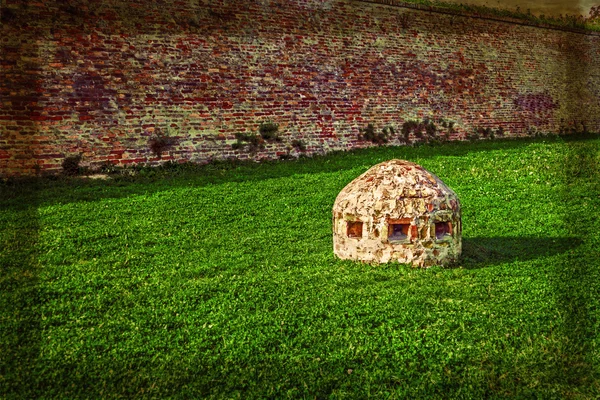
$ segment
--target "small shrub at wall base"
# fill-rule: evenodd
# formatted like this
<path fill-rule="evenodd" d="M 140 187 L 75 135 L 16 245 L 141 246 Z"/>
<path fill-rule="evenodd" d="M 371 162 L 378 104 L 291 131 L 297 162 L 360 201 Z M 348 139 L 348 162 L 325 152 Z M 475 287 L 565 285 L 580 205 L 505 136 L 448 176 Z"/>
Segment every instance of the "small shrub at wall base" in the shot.
<path fill-rule="evenodd" d="M 162 135 L 158 135 L 151 138 L 148 143 L 150 149 L 157 157 L 161 158 L 163 152 L 169 149 L 173 144 L 173 139 L 169 137 Z"/>
<path fill-rule="evenodd" d="M 536 127 L 529 127 L 528 126 L 526 135 L 533 137 L 539 137 L 541 134 L 537 129 Z"/>
<path fill-rule="evenodd" d="M 298 151 L 302 152 L 306 151 L 306 147 L 305 143 L 301 140 L 297 140 L 297 139 L 291 142 L 292 147 L 296 148 Z"/>
<path fill-rule="evenodd" d="M 408 120 L 403 123 L 401 131 L 402 132 L 405 143 L 409 144 L 410 134 L 413 133 L 415 137 L 419 139 L 423 139 L 423 132 L 424 126 L 421 122 L 414 120 Z"/>
<path fill-rule="evenodd" d="M 244 148 L 247 145 L 250 152 L 254 152 L 265 147 L 265 142 L 281 142 L 282 140 L 277 134 L 279 128 L 277 124 L 271 122 L 267 122 L 260 125 L 258 131 L 259 131 L 259 135 L 242 133 L 236 133 L 235 136 L 238 141 L 232 144 L 232 149 L 237 150 Z"/>
<path fill-rule="evenodd" d="M 466 139 L 471 141 L 475 141 L 479 139 L 479 134 L 478 129 L 474 129 L 471 133 L 466 132 Z"/>
<path fill-rule="evenodd" d="M 384 128 L 381 132 L 377 132 L 373 124 L 367 124 L 369 125 L 365 128 L 360 129 L 360 134 L 359 136 L 362 140 L 369 141 L 376 144 L 383 144 L 388 142 L 388 128 Z"/>
<path fill-rule="evenodd" d="M 495 135 L 494 136 L 492 128 L 488 127 L 481 127 L 477 128 L 478 137 L 488 138 L 493 139 Z"/>
<path fill-rule="evenodd" d="M 414 133 L 417 138 L 422 139 L 423 139 L 424 135 L 423 134 L 423 130 L 424 126 L 420 123 L 417 122 L 414 128 Z"/>
<path fill-rule="evenodd" d="M 82 159 L 82 155 L 78 155 L 74 156 L 70 156 L 65 158 L 62 163 L 63 175 L 73 176 L 78 175 L 81 171 L 80 163 Z"/>
<path fill-rule="evenodd" d="M 395 131 L 393 127 L 391 126 L 387 126 L 382 129 L 382 133 L 386 139 L 386 142 L 390 136 L 391 137 L 395 136 Z"/>
<path fill-rule="evenodd" d="M 426 118 L 423 122 L 427 136 L 428 140 L 430 138 L 436 138 L 437 128 L 434 123 L 434 122 L 427 119 Z"/>
<path fill-rule="evenodd" d="M 297 158 L 295 157 L 288 152 L 287 153 L 281 154 L 280 154 L 278 158 L 281 160 L 285 161 L 286 160 L 292 160 Z"/>
<path fill-rule="evenodd" d="M 277 141 L 281 141 L 281 140 L 277 134 L 279 129 L 278 125 L 272 122 L 268 122 L 261 124 L 259 127 L 259 132 L 261 137 L 265 140 L 270 141 L 270 140 Z"/>
<path fill-rule="evenodd" d="M 407 120 L 402 124 L 400 140 L 407 144 L 410 144 L 410 137 L 411 133 L 418 139 L 429 144 L 439 144 L 450 140 L 451 134 L 455 132 L 454 127 L 454 122 L 440 118 L 437 120 L 439 127 L 434 120 L 426 117 L 421 122 L 416 120 Z"/>
<path fill-rule="evenodd" d="M 242 149 L 247 144 L 249 149 L 252 153 L 260 149 L 263 149 L 265 141 L 261 136 L 257 135 L 248 134 L 240 133 L 236 133 L 235 136 L 238 142 L 233 143 L 232 146 L 233 149 Z"/>
<path fill-rule="evenodd" d="M 414 121 L 405 121 L 402 126 L 401 131 L 403 141 L 407 144 L 411 143 L 410 142 L 410 134 L 413 129 L 413 125 Z"/>
<path fill-rule="evenodd" d="M 107 174 L 111 174 L 116 173 L 119 169 L 120 168 L 111 163 L 107 161 L 105 161 L 99 165 L 98 170 L 99 172 Z"/>

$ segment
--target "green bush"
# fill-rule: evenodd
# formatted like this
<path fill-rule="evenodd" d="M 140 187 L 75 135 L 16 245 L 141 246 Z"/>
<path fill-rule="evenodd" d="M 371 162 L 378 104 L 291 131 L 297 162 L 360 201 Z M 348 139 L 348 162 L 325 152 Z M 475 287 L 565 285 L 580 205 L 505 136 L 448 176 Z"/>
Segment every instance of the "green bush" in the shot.
<path fill-rule="evenodd" d="M 78 175 L 81 171 L 80 163 L 82 159 L 82 155 L 77 155 L 73 156 L 69 156 L 64 159 L 61 165 L 63 170 L 63 174 L 70 176 Z"/>

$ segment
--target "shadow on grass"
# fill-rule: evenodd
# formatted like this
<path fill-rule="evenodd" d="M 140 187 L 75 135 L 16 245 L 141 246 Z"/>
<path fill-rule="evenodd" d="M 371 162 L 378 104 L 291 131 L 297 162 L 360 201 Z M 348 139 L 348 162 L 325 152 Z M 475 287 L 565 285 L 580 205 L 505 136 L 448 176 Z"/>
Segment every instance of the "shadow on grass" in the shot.
<path fill-rule="evenodd" d="M 354 150 L 333 152 L 323 156 L 305 157 L 297 160 L 257 162 L 222 161 L 205 165 L 191 164 L 168 164 L 161 167 L 126 169 L 106 180 L 94 180 L 83 177 L 56 177 L 37 178 L 12 182 L 13 185 L 27 187 L 32 184 L 38 184 L 43 192 L 40 206 L 51 205 L 58 202 L 63 203 L 94 201 L 110 198 L 120 198 L 138 195 L 147 195 L 180 187 L 199 187 L 229 183 L 244 182 L 255 182 L 271 179 L 283 178 L 295 175 L 329 173 L 334 173 L 356 169 L 358 175 L 376 163 L 395 158 L 405 159 L 418 162 L 424 159 L 436 157 L 460 157 L 472 153 L 494 151 L 506 151 L 528 145 L 539 141 L 539 139 L 525 138 L 475 142 L 456 142 L 438 146 L 421 145 L 416 147 L 398 146 L 385 146 Z M 575 142 L 588 140 L 591 138 L 574 136 L 568 139 Z M 561 142 L 567 139 L 554 137 L 545 140 Z M 8 183 L 0 183 L 0 189 Z"/>
<path fill-rule="evenodd" d="M 467 269 L 473 269 L 484 268 L 492 265 L 501 264 L 518 261 L 527 261 L 563 253 L 573 250 L 582 244 L 582 240 L 575 237 L 546 238 L 530 237 L 481 237 L 467 238 L 463 237 L 463 249 L 460 264 Z"/>
<path fill-rule="evenodd" d="M 30 384 L 40 350 L 41 332 L 41 325 L 37 246 L 40 229 L 37 199 L 37 186 L 31 185 L 23 192 L 11 193 L 0 188 L 1 207 L 10 206 L 11 212 L 0 215 L 0 308 L 2 312 L 0 324 L 0 397 L 31 398 Z M 22 196 L 28 200 L 24 202 Z"/>
<path fill-rule="evenodd" d="M 596 294 L 600 292 L 600 242 L 598 234 L 600 227 L 597 210 L 600 209 L 600 148 L 592 143 L 572 141 L 566 143 L 568 151 L 562 171 L 563 175 L 563 182 L 561 195 L 564 207 L 563 222 L 568 233 L 583 239 L 580 248 L 568 254 L 568 261 L 555 269 L 552 281 L 564 321 L 562 329 L 565 338 L 562 344 L 559 367 L 555 373 L 571 377 L 573 384 L 582 387 L 593 387 L 598 394 L 600 378 L 600 362 L 594 349 L 594 342 L 598 342 L 598 333 L 595 327 L 599 318 L 600 302 Z"/>

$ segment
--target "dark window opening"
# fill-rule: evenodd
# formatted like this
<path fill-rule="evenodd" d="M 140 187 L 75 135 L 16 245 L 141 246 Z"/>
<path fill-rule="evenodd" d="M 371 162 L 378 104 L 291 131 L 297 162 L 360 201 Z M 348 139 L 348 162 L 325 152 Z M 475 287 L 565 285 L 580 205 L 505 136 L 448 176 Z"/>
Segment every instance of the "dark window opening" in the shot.
<path fill-rule="evenodd" d="M 356 221 L 348 221 L 347 224 L 347 236 L 353 238 L 358 238 L 362 237 L 363 223 L 364 222 Z"/>
<path fill-rule="evenodd" d="M 435 224 L 435 231 L 436 239 L 444 239 L 444 238 L 452 235 L 452 226 L 451 222 L 438 222 L 436 223 Z"/>
<path fill-rule="evenodd" d="M 410 228 L 410 224 L 389 224 L 388 237 L 389 240 L 406 240 L 408 237 L 408 233 Z"/>

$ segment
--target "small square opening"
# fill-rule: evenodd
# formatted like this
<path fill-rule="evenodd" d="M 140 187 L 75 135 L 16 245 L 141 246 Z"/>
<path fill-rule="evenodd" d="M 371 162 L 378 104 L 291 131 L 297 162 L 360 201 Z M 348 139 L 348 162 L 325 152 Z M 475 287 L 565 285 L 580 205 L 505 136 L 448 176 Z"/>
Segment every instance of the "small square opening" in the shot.
<path fill-rule="evenodd" d="M 348 221 L 347 224 L 347 236 L 351 238 L 362 238 L 363 222 L 359 221 L 358 221 Z"/>
<path fill-rule="evenodd" d="M 388 240 L 408 240 L 408 234 L 410 227 L 410 223 L 390 223 L 388 231 Z"/>
<path fill-rule="evenodd" d="M 435 223 L 435 231 L 436 239 L 440 240 L 451 236 L 452 234 L 452 226 L 451 222 L 447 221 L 449 222 L 439 222 Z"/>

